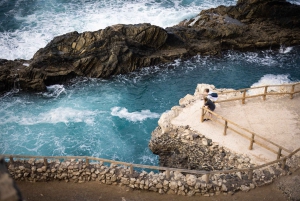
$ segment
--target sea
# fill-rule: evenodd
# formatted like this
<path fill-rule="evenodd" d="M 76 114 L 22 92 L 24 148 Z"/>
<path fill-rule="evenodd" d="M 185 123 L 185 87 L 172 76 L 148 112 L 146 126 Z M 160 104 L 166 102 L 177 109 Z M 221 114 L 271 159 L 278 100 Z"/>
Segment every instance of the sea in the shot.
<path fill-rule="evenodd" d="M 278 49 L 259 50 L 250 52 L 242 52 L 230 50 L 226 51 L 219 57 L 205 56 L 196 56 L 186 61 L 178 60 L 163 65 L 146 67 L 125 75 L 119 75 L 106 79 L 100 79 L 81 77 L 71 80 L 69 84 L 47 86 L 47 91 L 36 93 L 27 93 L 17 88 L 4 94 L 0 98 L 0 154 L 38 155 L 43 156 L 90 156 L 139 164 L 158 165 L 158 157 L 152 153 L 148 146 L 152 131 L 157 127 L 160 115 L 179 103 L 179 99 L 188 94 L 193 94 L 198 83 L 212 84 L 217 88 L 227 88 L 238 89 L 261 85 L 300 82 L 300 46 L 290 47 L 283 45 Z M 85 31 L 95 31 L 116 24 L 126 24 L 149 23 L 165 28 L 175 25 L 185 19 L 193 18 L 203 10 L 223 5 L 227 6 L 236 4 L 237 0 L 84 0 L 0 0 L 0 58 L 12 60 L 17 59 L 31 59 L 37 50 L 44 47 L 56 36 L 75 31 L 81 33 Z M 290 0 L 289 2 L 300 5 L 300 0 Z"/>

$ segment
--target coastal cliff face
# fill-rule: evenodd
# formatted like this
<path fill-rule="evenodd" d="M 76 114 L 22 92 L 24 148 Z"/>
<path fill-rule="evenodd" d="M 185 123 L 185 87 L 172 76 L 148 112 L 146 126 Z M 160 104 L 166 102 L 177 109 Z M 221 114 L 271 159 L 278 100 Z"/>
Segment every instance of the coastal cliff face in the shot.
<path fill-rule="evenodd" d="M 294 5 L 282 0 L 239 0 L 236 6 L 227 7 L 223 6 L 203 11 L 193 19 L 181 21 L 178 25 L 164 29 L 150 24 L 126 25 L 114 25 L 98 31 L 81 33 L 73 32 L 56 37 L 45 47 L 36 52 L 31 60 L 17 60 L 11 61 L 0 58 L 0 91 L 5 91 L 17 87 L 26 91 L 44 91 L 47 85 L 61 83 L 77 76 L 83 76 L 97 78 L 107 78 L 113 75 L 128 73 L 143 67 L 167 63 L 179 58 L 186 59 L 198 54 L 205 55 L 218 55 L 224 50 L 232 49 L 245 51 L 259 49 L 278 48 L 282 46 L 292 46 L 300 44 L 300 6 Z"/>
<path fill-rule="evenodd" d="M 249 158 L 242 155 L 234 153 L 224 147 L 220 146 L 216 143 L 212 142 L 212 140 L 207 138 L 201 134 L 196 132 L 192 130 L 188 127 L 184 128 L 173 128 L 168 131 L 169 132 L 164 134 L 161 127 L 157 127 L 152 133 L 151 139 L 149 143 L 149 147 L 151 151 L 159 156 L 159 165 L 165 167 L 169 167 L 182 169 L 203 170 L 210 171 L 215 170 L 232 169 L 236 167 L 241 168 L 248 168 L 254 166 L 252 162 Z"/>
<path fill-rule="evenodd" d="M 185 42 L 189 44 L 189 50 L 199 54 L 217 54 L 224 50 L 232 49 L 246 51 L 258 49 L 274 48 L 278 48 L 282 45 L 287 46 L 299 45 L 300 29 L 300 14 L 299 12 L 300 6 L 293 5 L 283 0 L 253 0 L 249 1 L 245 0 L 239 0 L 236 6 L 224 7 L 226 6 L 221 6 L 207 10 L 203 10 L 199 15 L 192 19 L 183 21 L 177 26 L 167 29 L 169 31 L 173 31 L 178 35 L 183 34 L 181 38 L 186 38 Z M 189 27 L 186 31 L 177 33 L 178 27 Z"/>

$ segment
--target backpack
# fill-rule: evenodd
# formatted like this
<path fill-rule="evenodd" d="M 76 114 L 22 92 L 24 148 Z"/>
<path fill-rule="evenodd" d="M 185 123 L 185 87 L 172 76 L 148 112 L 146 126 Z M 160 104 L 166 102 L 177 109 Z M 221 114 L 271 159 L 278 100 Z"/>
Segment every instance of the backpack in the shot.
<path fill-rule="evenodd" d="M 216 93 L 210 93 L 209 95 L 212 97 L 217 98 L 218 96 L 218 94 Z"/>

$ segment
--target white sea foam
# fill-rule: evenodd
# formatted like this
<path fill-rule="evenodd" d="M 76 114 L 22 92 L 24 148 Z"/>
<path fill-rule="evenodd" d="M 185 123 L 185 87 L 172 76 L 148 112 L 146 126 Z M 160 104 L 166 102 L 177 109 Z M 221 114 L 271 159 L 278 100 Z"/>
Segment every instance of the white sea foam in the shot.
<path fill-rule="evenodd" d="M 287 1 L 293 4 L 300 5 L 300 1 L 298 0 L 289 0 Z"/>
<path fill-rule="evenodd" d="M 273 66 L 278 64 L 278 62 L 274 56 L 273 54 L 274 52 L 270 50 L 266 50 L 268 51 L 263 51 L 259 53 L 255 52 L 252 52 L 244 53 L 243 58 L 244 59 L 248 62 L 251 63 L 255 63 L 264 66 Z"/>
<path fill-rule="evenodd" d="M 282 84 L 291 83 L 291 79 L 290 81 L 289 76 L 291 75 L 287 74 L 275 75 L 271 74 L 267 74 L 260 78 L 260 80 L 258 82 L 254 83 L 251 87 L 261 86 L 270 85 L 278 85 Z"/>
<path fill-rule="evenodd" d="M 252 85 L 251 87 L 265 86 L 276 85 L 287 84 L 292 82 L 289 78 L 290 75 L 288 74 L 272 75 L 274 74 L 266 74 L 257 82 Z M 252 89 L 248 91 L 249 95 L 250 93 L 251 95 L 264 93 L 264 89 L 262 88 L 258 88 L 260 89 Z M 283 90 L 282 88 L 278 87 L 268 87 L 268 92 L 273 91 L 278 91 Z"/>
<path fill-rule="evenodd" d="M 291 52 L 293 49 L 293 47 L 285 47 L 281 46 L 279 50 L 279 53 L 285 54 Z"/>
<path fill-rule="evenodd" d="M 149 155 L 151 154 L 147 153 L 146 154 L 141 156 L 140 159 L 142 162 L 142 164 L 147 164 L 156 165 L 157 159 L 158 157 L 154 155 Z"/>
<path fill-rule="evenodd" d="M 55 98 L 59 97 L 62 93 L 65 94 L 67 94 L 65 89 L 63 85 L 56 84 L 56 85 L 47 86 L 47 92 L 42 93 L 43 96 L 49 98 Z"/>
<path fill-rule="evenodd" d="M 57 107 L 59 108 L 52 109 L 48 112 L 42 113 L 36 116 L 33 115 L 28 117 L 27 115 L 20 118 L 17 123 L 24 125 L 47 124 L 52 124 L 63 123 L 67 124 L 73 122 L 83 122 L 89 125 L 93 125 L 97 112 L 88 110 L 80 110 L 67 107 Z"/>
<path fill-rule="evenodd" d="M 125 108 L 118 107 L 114 107 L 112 108 L 111 109 L 111 115 L 121 117 L 119 118 L 124 118 L 128 120 L 129 121 L 135 122 L 139 121 L 143 121 L 148 118 L 159 118 L 160 116 L 160 114 L 152 112 L 149 110 L 142 110 L 139 112 L 127 112 L 129 111 Z"/>
<path fill-rule="evenodd" d="M 0 100 L 7 97 L 11 96 L 18 93 L 19 91 L 20 90 L 15 88 L 11 90 L 7 92 L 5 92 L 2 96 L 1 94 Z"/>
<path fill-rule="evenodd" d="M 54 147 L 55 147 L 52 152 L 52 155 L 56 156 L 59 155 L 61 156 L 66 155 L 65 150 L 66 148 L 63 143 L 64 142 L 63 139 L 62 139 L 58 137 L 53 137 L 52 142 L 53 140 Z"/>

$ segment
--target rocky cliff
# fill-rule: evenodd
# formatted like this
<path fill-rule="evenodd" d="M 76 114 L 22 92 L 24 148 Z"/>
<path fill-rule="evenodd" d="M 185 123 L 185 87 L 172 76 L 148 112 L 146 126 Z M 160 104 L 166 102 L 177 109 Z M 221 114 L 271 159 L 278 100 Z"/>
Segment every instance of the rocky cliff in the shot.
<path fill-rule="evenodd" d="M 107 78 L 113 75 L 127 73 L 143 67 L 160 64 L 167 63 L 179 58 L 186 59 L 198 54 L 205 55 L 218 55 L 224 50 L 233 49 L 242 51 L 272 48 L 278 48 L 282 45 L 287 46 L 300 45 L 300 6 L 291 4 L 283 0 L 239 0 L 235 6 L 226 7 L 224 6 L 202 11 L 199 15 L 192 19 L 182 21 L 178 25 L 164 29 L 150 24 L 126 25 L 114 25 L 98 31 L 80 33 L 74 32 L 55 37 L 46 47 L 42 48 L 29 60 L 17 60 L 11 61 L 0 58 L 0 91 L 5 91 L 17 87 L 26 91 L 43 91 L 47 85 L 65 82 L 77 76 L 82 76 L 98 78 Z"/>

